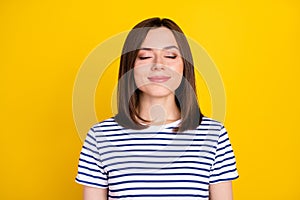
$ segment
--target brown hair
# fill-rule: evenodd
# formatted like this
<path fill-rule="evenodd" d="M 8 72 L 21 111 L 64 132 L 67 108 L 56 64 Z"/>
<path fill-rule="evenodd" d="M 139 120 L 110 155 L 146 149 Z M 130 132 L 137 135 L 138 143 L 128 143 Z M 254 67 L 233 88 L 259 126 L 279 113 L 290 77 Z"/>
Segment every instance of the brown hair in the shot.
<path fill-rule="evenodd" d="M 181 125 L 174 131 L 194 130 L 201 123 L 203 115 L 200 110 L 197 100 L 196 92 L 194 68 L 192 54 L 187 39 L 178 25 L 170 19 L 150 18 L 138 23 L 129 33 L 124 44 L 120 61 L 118 88 L 118 113 L 115 117 L 115 120 L 121 125 L 126 128 L 133 129 L 143 129 L 148 127 L 140 124 L 137 120 L 137 118 L 144 121 L 137 112 L 137 108 L 139 104 L 139 95 L 140 91 L 137 87 L 134 80 L 133 70 L 135 62 L 139 49 L 147 34 L 152 28 L 165 27 L 171 30 L 178 44 L 180 53 L 182 57 L 184 66 L 183 77 L 180 85 L 175 92 L 175 101 L 181 113 Z"/>

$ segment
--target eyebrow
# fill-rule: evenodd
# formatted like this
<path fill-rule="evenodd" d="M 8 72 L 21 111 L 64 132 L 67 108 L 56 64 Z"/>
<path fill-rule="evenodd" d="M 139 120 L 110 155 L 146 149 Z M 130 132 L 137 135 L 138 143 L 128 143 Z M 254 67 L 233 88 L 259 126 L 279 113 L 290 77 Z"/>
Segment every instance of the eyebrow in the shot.
<path fill-rule="evenodd" d="M 178 50 L 179 50 L 177 46 L 173 45 L 172 46 L 168 46 L 161 49 L 165 50 L 174 48 Z M 143 50 L 152 51 L 153 49 L 154 48 L 142 47 L 144 48 L 140 48 L 139 50 Z"/>

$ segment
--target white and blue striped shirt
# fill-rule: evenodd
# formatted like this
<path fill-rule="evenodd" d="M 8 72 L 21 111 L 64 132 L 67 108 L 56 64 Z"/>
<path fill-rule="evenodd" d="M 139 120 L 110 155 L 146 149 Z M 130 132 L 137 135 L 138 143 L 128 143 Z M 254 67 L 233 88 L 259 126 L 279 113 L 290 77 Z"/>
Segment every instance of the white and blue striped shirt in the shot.
<path fill-rule="evenodd" d="M 127 129 L 121 126 L 112 118 L 99 123 L 93 126 L 89 131 L 81 151 L 76 182 L 88 186 L 100 188 L 108 188 L 108 199 L 113 200 L 117 199 L 148 200 L 209 200 L 209 184 L 214 184 L 219 182 L 232 180 L 238 178 L 234 154 L 226 130 L 222 124 L 204 116 L 203 120 L 196 130 L 190 130 L 182 132 L 173 132 L 173 128 L 178 126 L 181 120 L 162 126 L 152 126 L 146 129 L 140 130 Z"/>

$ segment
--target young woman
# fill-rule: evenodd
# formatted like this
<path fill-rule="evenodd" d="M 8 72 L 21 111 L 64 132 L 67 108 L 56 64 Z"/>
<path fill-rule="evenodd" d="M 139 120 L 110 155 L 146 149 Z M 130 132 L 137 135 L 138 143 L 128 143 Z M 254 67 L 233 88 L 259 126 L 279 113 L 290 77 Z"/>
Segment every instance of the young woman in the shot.
<path fill-rule="evenodd" d="M 152 18 L 143 21 L 136 25 L 130 32 L 125 42 L 120 62 L 118 96 L 118 114 L 114 117 L 95 124 L 89 131 L 81 151 L 76 182 L 84 186 L 84 200 L 128 199 L 133 200 L 232 200 L 232 190 L 231 181 L 238 177 L 233 151 L 226 130 L 222 124 L 202 115 L 197 101 L 194 70 L 192 55 L 187 40 L 179 26 L 169 19 Z"/>

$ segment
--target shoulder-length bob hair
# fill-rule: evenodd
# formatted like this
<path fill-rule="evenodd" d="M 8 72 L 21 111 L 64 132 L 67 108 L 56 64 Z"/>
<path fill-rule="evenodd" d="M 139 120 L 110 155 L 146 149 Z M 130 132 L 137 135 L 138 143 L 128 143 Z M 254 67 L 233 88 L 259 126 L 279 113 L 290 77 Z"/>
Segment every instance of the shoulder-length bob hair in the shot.
<path fill-rule="evenodd" d="M 181 83 L 175 92 L 175 101 L 181 113 L 181 122 L 178 128 L 173 130 L 176 131 L 194 130 L 201 122 L 203 116 L 197 101 L 194 68 L 193 60 L 190 48 L 187 40 L 183 32 L 177 24 L 170 19 L 150 18 L 138 23 L 129 33 L 124 44 L 120 61 L 118 81 L 118 113 L 115 117 L 115 120 L 123 127 L 131 129 L 143 129 L 149 127 L 139 123 L 138 120 L 147 121 L 141 118 L 138 113 L 137 109 L 140 103 L 139 100 L 139 95 L 140 91 L 135 84 L 133 70 L 136 58 L 139 50 L 150 29 L 161 27 L 165 27 L 171 30 L 177 42 L 184 66 L 183 73 L 183 77 Z"/>

